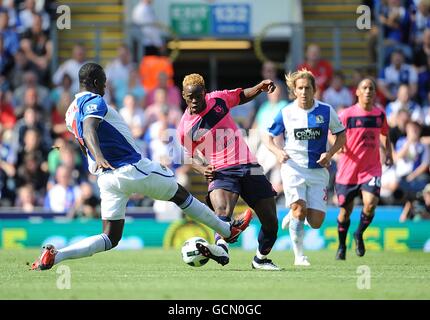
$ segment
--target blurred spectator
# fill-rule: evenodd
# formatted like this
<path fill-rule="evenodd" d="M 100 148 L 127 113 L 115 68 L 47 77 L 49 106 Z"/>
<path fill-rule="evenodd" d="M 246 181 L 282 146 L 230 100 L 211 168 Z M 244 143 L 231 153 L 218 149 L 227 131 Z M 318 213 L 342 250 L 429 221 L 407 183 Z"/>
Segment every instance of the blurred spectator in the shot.
<path fill-rule="evenodd" d="M 397 142 L 401 137 L 405 137 L 406 135 L 406 125 L 410 120 L 410 115 L 409 110 L 405 109 L 399 109 L 394 117 L 395 119 L 394 123 L 391 123 L 390 126 L 389 134 L 390 140 L 393 146 L 395 146 Z"/>
<path fill-rule="evenodd" d="M 132 68 L 129 73 L 128 78 L 123 82 L 116 82 L 115 93 L 117 108 L 120 110 L 123 106 L 124 99 L 127 94 L 133 95 L 136 101 L 136 103 L 139 107 L 143 107 L 144 99 L 146 92 L 141 83 L 140 76 L 136 68 Z"/>
<path fill-rule="evenodd" d="M 21 105 L 16 105 L 15 109 L 15 113 L 17 117 L 19 119 L 23 117 L 24 112 L 28 109 L 32 109 L 36 110 L 36 112 L 40 113 L 40 117 L 41 121 L 45 121 L 48 120 L 48 110 L 47 110 L 40 105 L 38 103 L 38 99 L 37 92 L 36 88 L 28 87 L 24 92 L 23 100 Z"/>
<path fill-rule="evenodd" d="M 46 195 L 44 204 L 44 208 L 52 211 L 53 212 L 66 213 L 70 210 L 74 208 L 77 200 L 80 196 L 80 190 L 79 186 L 73 184 L 70 168 L 62 165 L 57 168 L 55 176 L 56 182 L 48 191 Z"/>
<path fill-rule="evenodd" d="M 4 0 L 0 1 L 0 11 L 2 11 L 4 10 L 8 12 L 9 20 L 9 27 L 14 28 L 18 25 L 17 12 L 15 8 L 15 1 L 13 0 Z"/>
<path fill-rule="evenodd" d="M 68 131 L 65 121 L 65 114 L 73 99 L 69 92 L 62 92 L 59 100 L 55 106 L 52 111 L 50 120 L 51 124 L 51 132 L 53 137 L 61 136 L 67 140 L 73 140 L 73 134 Z"/>
<path fill-rule="evenodd" d="M 344 75 L 341 71 L 335 71 L 329 88 L 324 91 L 322 101 L 330 105 L 338 112 L 347 107 L 351 106 L 353 103 L 353 99 L 351 93 L 348 89 L 344 84 L 345 80 Z"/>
<path fill-rule="evenodd" d="M 25 103 L 26 96 L 28 99 L 31 91 L 31 95 L 35 95 L 37 100 L 37 104 L 42 108 L 45 113 L 49 113 L 51 106 L 49 99 L 49 89 L 39 84 L 38 82 L 36 72 L 29 70 L 24 73 L 23 78 L 23 84 L 16 89 L 13 96 L 14 100 L 14 106 L 22 112 L 22 108 Z M 29 89 L 34 89 L 35 91 Z M 19 117 L 17 113 L 16 111 L 17 116 Z"/>
<path fill-rule="evenodd" d="M 261 75 L 262 79 L 269 79 L 273 81 L 276 87 L 280 88 L 280 100 L 288 100 L 288 90 L 284 80 L 279 79 L 276 64 L 271 61 L 266 61 L 262 64 L 261 71 Z M 266 92 L 262 92 L 254 99 L 256 108 L 255 110 L 256 114 L 258 110 L 264 102 L 268 101 L 268 95 Z"/>
<path fill-rule="evenodd" d="M 60 166 L 66 166 L 70 172 L 72 181 L 76 185 L 81 183 L 87 180 L 86 168 L 84 168 L 82 158 L 80 154 L 76 149 L 75 145 L 71 142 L 66 141 L 63 139 L 55 139 L 56 148 L 51 149 L 47 157 L 48 161 L 48 170 L 51 177 L 50 181 L 48 183 L 48 190 L 55 182 L 55 174 Z"/>
<path fill-rule="evenodd" d="M 173 79 L 174 72 L 172 63 L 168 57 L 155 53 L 157 54 L 146 55 L 143 57 L 139 66 L 139 72 L 142 84 L 146 92 L 153 90 L 159 85 L 159 73 L 164 72 L 167 77 L 167 82 L 168 86 L 172 86 L 174 84 Z"/>
<path fill-rule="evenodd" d="M 167 113 L 168 119 L 168 123 L 171 125 L 177 125 L 182 117 L 182 113 L 179 108 L 168 104 L 167 99 L 167 93 L 165 89 L 158 88 L 154 95 L 154 103 L 148 106 L 145 110 L 145 116 L 147 123 L 151 123 L 158 120 L 160 117 L 164 117 L 164 113 L 168 112 Z"/>
<path fill-rule="evenodd" d="M 61 98 L 65 93 L 73 97 L 78 92 L 73 91 L 72 88 L 72 79 L 69 74 L 65 73 L 62 80 L 60 85 L 53 88 L 50 92 L 50 93 L 49 97 L 53 107 L 57 105 L 60 102 Z"/>
<path fill-rule="evenodd" d="M 37 66 L 39 79 L 43 85 L 48 86 L 50 85 L 50 78 L 49 69 L 52 56 L 52 44 L 47 35 L 42 29 L 42 18 L 39 14 L 34 14 L 33 23 L 30 29 L 26 30 L 22 36 L 21 47 L 25 54 L 28 60 L 32 62 Z"/>
<path fill-rule="evenodd" d="M 418 89 L 417 100 L 424 105 L 428 105 L 430 102 L 429 98 L 428 100 L 430 89 L 430 56 L 428 56 L 427 61 L 427 63 L 425 67 L 422 71 L 418 73 Z"/>
<path fill-rule="evenodd" d="M 132 12 L 132 23 L 133 23 L 140 27 L 141 33 L 139 38 L 143 40 L 144 53 L 147 54 L 155 48 L 159 50 L 164 44 L 161 29 L 156 26 L 158 21 L 154 10 L 152 6 L 152 0 L 140 0 L 138 4 L 133 8 Z"/>
<path fill-rule="evenodd" d="M 42 153 L 35 151 L 29 151 L 23 154 L 23 160 L 22 164 L 17 164 L 16 178 L 16 187 L 18 188 L 25 185 L 30 184 L 34 187 L 35 194 L 37 198 L 43 197 L 46 190 L 46 186 L 48 179 L 48 174 L 46 170 L 46 157 L 43 157 Z"/>
<path fill-rule="evenodd" d="M 14 110 L 11 104 L 7 99 L 6 93 L 2 90 L 0 90 L 0 132 L 3 130 L 12 130 L 16 122 L 16 117 L 14 113 Z"/>
<path fill-rule="evenodd" d="M 79 69 L 85 64 L 86 60 L 86 50 L 84 45 L 78 42 L 73 48 L 72 54 L 72 58 L 65 61 L 59 67 L 55 72 L 53 76 L 53 81 L 54 85 L 59 86 L 63 79 L 64 74 L 68 74 L 72 79 L 72 92 L 79 92 Z"/>
<path fill-rule="evenodd" d="M 0 33 L 0 75 L 3 76 L 8 77 L 9 74 L 13 67 L 14 63 L 14 59 L 12 55 L 6 50 L 4 50 L 4 42 L 3 37 Z"/>
<path fill-rule="evenodd" d="M 401 84 L 405 84 L 409 86 L 409 93 L 412 98 L 415 98 L 417 91 L 418 76 L 414 68 L 410 65 L 404 62 L 404 56 L 402 51 L 396 50 L 391 55 L 391 64 L 383 69 L 380 73 L 378 81 L 378 88 L 389 101 L 394 101 L 396 98 L 398 90 Z"/>
<path fill-rule="evenodd" d="M 120 87 L 124 87 L 128 88 L 129 76 L 134 67 L 131 58 L 130 52 L 128 47 L 124 44 L 119 46 L 117 53 L 117 57 L 106 66 L 106 74 L 107 80 L 106 84 L 109 97 L 108 101 L 116 106 L 120 109 L 122 105 L 122 97 L 117 97 L 118 91 L 124 91 L 119 89 Z"/>
<path fill-rule="evenodd" d="M 17 33 L 9 26 L 9 15 L 7 10 L 1 8 L 0 13 L 0 35 L 2 36 L 3 40 L 3 48 L 10 56 L 14 56 L 18 50 L 20 46 L 19 37 Z"/>
<path fill-rule="evenodd" d="M 310 71 L 311 71 L 314 76 L 316 81 L 317 91 L 315 95 L 315 99 L 321 100 L 322 94 L 329 86 L 333 75 L 333 70 L 332 66 L 330 62 L 321 58 L 321 52 L 319 46 L 316 44 L 310 44 L 306 51 L 306 61 L 297 67 L 298 70 L 305 68 Z"/>
<path fill-rule="evenodd" d="M 430 220 L 430 184 L 427 184 L 422 192 L 417 195 L 417 199 L 404 207 L 401 214 L 400 219 L 399 217 L 400 222 L 404 222 L 408 220 L 417 221 L 426 220 Z"/>
<path fill-rule="evenodd" d="M 421 72 L 426 70 L 428 65 L 428 60 L 430 56 L 430 28 L 426 28 L 423 33 L 422 42 L 422 44 L 415 48 L 414 54 L 413 63 L 417 70 L 417 72 Z"/>
<path fill-rule="evenodd" d="M 409 44 L 409 38 L 411 26 L 411 17 L 407 9 L 402 5 L 401 0 L 387 0 L 386 3 L 382 3 L 381 10 L 379 14 L 379 19 L 383 28 L 385 53 L 388 58 L 393 50 L 401 50 L 408 58 L 412 58 L 412 50 Z"/>
<path fill-rule="evenodd" d="M 22 209 L 23 212 L 30 213 L 34 212 L 34 211 L 39 205 L 37 202 L 37 198 L 33 187 L 31 184 L 27 184 L 18 188 L 18 196 L 15 203 L 15 206 Z"/>
<path fill-rule="evenodd" d="M 36 0 L 26 0 L 24 8 L 19 13 L 19 20 L 21 25 L 22 31 L 24 31 L 32 27 L 34 23 L 35 14 L 41 16 L 41 26 L 44 31 L 49 30 L 50 24 L 50 19 L 49 15 L 45 12 L 43 7 L 36 9 Z"/>
<path fill-rule="evenodd" d="M 423 34 L 425 29 L 430 27 L 430 0 L 416 0 L 417 5 L 415 13 L 412 15 L 411 42 L 413 46 L 421 46 L 423 39 Z"/>
<path fill-rule="evenodd" d="M 15 53 L 14 63 L 8 75 L 8 80 L 12 90 L 14 90 L 24 84 L 24 76 L 27 71 L 30 71 L 37 75 L 37 68 L 32 62 L 28 60 L 23 50 L 21 48 Z"/>
<path fill-rule="evenodd" d="M 148 93 L 145 99 L 145 106 L 149 106 L 155 102 L 155 92 L 160 88 L 166 90 L 167 97 L 166 99 L 168 104 L 175 107 L 180 108 L 181 104 L 181 91 L 177 86 L 172 83 L 169 84 L 169 79 L 166 73 L 162 71 L 158 76 L 158 82 L 157 87 L 149 92 Z"/>
<path fill-rule="evenodd" d="M 18 121 L 15 126 L 13 132 L 13 139 L 11 143 L 9 156 L 10 162 L 15 163 L 17 160 L 18 154 L 26 148 L 25 141 L 25 136 L 29 130 L 34 130 L 33 135 L 35 135 L 36 142 L 32 142 L 31 145 L 36 145 L 34 149 L 37 149 L 44 154 L 46 160 L 47 150 L 50 149 L 52 141 L 49 134 L 49 130 L 44 122 L 41 121 L 40 116 L 40 112 L 38 112 L 34 109 L 30 108 L 25 110 L 23 118 Z"/>
<path fill-rule="evenodd" d="M 398 140 L 395 146 L 395 158 L 396 174 L 399 180 L 398 183 L 398 192 L 402 194 L 409 201 L 414 200 L 416 193 L 422 190 L 429 181 L 428 170 L 429 172 L 430 157 L 429 146 L 420 142 L 421 130 L 421 126 L 418 122 L 409 121 L 406 126 L 406 137 L 403 137 Z"/>
<path fill-rule="evenodd" d="M 143 135 L 146 130 L 147 123 L 145 113 L 142 107 L 136 104 L 136 98 L 132 95 L 126 95 L 124 99 L 124 106 L 119 112 L 120 114 L 131 130 L 132 134 L 135 139 L 140 139 Z"/>
<path fill-rule="evenodd" d="M 99 218 L 100 214 L 100 199 L 94 194 L 93 189 L 90 183 L 84 182 L 80 186 L 80 195 L 75 204 L 74 208 L 68 211 L 68 217 L 73 218 L 85 218 L 94 219 Z"/>
<path fill-rule="evenodd" d="M 400 109 L 404 109 L 408 111 L 410 115 L 411 120 L 421 123 L 423 122 L 423 112 L 421 106 L 412 100 L 409 95 L 409 89 L 408 85 L 403 84 L 398 88 L 397 98 L 396 100 L 388 104 L 386 108 L 386 112 L 387 120 L 390 126 L 393 127 L 396 125 L 396 115 Z"/>

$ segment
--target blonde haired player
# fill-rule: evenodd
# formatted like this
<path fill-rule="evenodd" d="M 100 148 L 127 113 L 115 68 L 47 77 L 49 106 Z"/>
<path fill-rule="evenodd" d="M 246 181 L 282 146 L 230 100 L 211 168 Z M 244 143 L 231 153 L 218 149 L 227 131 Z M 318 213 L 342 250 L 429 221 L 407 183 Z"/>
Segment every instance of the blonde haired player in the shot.
<path fill-rule="evenodd" d="M 268 134 L 264 139 L 269 150 L 275 154 L 281 165 L 281 173 L 286 201 L 286 206 L 290 208 L 290 212 L 284 219 L 282 223 L 282 229 L 289 228 L 295 257 L 294 265 L 305 266 L 311 265 L 303 252 L 304 226 L 305 218 L 312 228 L 319 228 L 323 222 L 325 217 L 327 197 L 327 187 L 329 180 L 329 174 L 327 169 L 333 156 L 346 143 L 345 129 L 333 108 L 329 105 L 314 99 L 316 88 L 314 76 L 306 68 L 286 75 L 286 82 L 289 88 L 290 94 L 294 101 L 282 109 L 277 115 L 268 130 Z M 285 143 L 282 149 L 274 141 L 274 137 L 281 135 L 284 135 Z M 329 129 L 336 137 L 333 147 L 329 148 L 328 141 L 328 133 Z"/>

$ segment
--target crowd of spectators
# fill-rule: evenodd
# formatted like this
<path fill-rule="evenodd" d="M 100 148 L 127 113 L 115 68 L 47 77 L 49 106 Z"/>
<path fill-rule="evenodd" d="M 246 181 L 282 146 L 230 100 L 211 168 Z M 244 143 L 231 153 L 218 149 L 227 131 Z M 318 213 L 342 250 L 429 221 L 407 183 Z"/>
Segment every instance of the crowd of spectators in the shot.
<path fill-rule="evenodd" d="M 64 115 L 79 89 L 78 70 L 87 60 L 87 47 L 76 42 L 69 58 L 51 73 L 52 44 L 48 34 L 50 19 L 49 1 L 43 1 L 45 7 L 34 0 L 0 2 L 0 207 L 15 206 L 28 213 L 40 208 L 73 216 L 95 217 L 100 214 L 98 190 L 95 177 L 88 174 L 85 159 L 65 126 Z M 395 157 L 395 165 L 390 168 L 383 168 L 382 185 L 382 204 L 407 204 L 401 218 L 428 217 L 416 211 L 430 206 L 430 171 L 430 0 L 405 1 L 389 0 L 380 2 L 380 19 L 385 38 L 386 65 L 377 73 L 377 104 L 386 110 Z M 152 46 L 136 64 L 131 48 L 124 44 L 119 47 L 117 56 L 104 67 L 108 78 L 105 100 L 121 114 L 141 148 L 144 156 L 159 162 L 173 170 L 181 184 L 188 186 L 189 166 L 181 165 L 182 151 L 173 133 L 181 117 L 183 108 L 180 88 L 173 81 L 173 66 L 167 57 L 153 53 L 163 48 Z M 289 70 L 279 70 L 274 62 L 266 61 L 261 67 L 261 79 L 273 79 L 278 87 L 272 95 L 261 94 L 257 99 L 233 109 L 232 114 L 241 128 L 247 130 L 249 144 L 276 189 L 282 196 L 282 185 L 277 160 L 261 143 L 261 136 L 279 110 L 290 102 L 284 76 Z M 330 61 L 324 60 L 317 44 L 309 44 L 304 55 L 304 62 L 296 68 L 307 68 L 314 73 L 317 83 L 317 99 L 330 104 L 339 112 L 356 102 L 355 90 L 359 81 L 369 72 L 364 68 L 356 69 L 348 80 L 342 70 L 334 70 Z M 132 197 L 128 206 L 152 205 L 161 212 L 174 209 L 146 198 Z M 331 169 L 333 178 L 336 167 L 335 161 Z M 336 198 L 332 196 L 329 203 L 336 204 Z M 142 1 L 141 5 L 147 5 L 151 1 Z M 405 32 L 406 24 L 412 33 Z"/>

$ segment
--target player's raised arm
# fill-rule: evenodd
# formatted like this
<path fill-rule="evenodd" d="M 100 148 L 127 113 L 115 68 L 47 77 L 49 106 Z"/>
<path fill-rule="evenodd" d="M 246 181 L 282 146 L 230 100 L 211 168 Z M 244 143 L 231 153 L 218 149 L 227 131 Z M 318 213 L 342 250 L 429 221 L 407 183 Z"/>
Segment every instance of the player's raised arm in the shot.
<path fill-rule="evenodd" d="M 116 169 L 110 165 L 110 164 L 105 158 L 100 148 L 99 140 L 97 134 L 97 129 L 102 119 L 97 118 L 93 117 L 87 117 L 83 122 L 83 135 L 85 143 L 90 152 L 93 156 L 97 166 L 97 169 L 101 168 L 112 169 Z"/>
<path fill-rule="evenodd" d="M 252 100 L 258 96 L 261 92 L 265 92 L 272 93 L 275 89 L 276 87 L 273 81 L 269 79 L 267 79 L 260 82 L 260 83 L 253 87 L 245 89 L 241 92 L 240 97 L 240 103 L 238 104 L 243 104 Z"/>

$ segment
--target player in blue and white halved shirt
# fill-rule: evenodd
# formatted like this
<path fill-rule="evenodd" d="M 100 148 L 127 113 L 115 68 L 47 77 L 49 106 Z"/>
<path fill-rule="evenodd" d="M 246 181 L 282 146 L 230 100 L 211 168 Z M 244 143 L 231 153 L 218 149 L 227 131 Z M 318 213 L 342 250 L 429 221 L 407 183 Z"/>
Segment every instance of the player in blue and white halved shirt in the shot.
<path fill-rule="evenodd" d="M 135 193 L 151 197 L 157 200 L 173 201 L 188 215 L 194 219 L 210 227 L 220 234 L 228 242 L 234 242 L 242 231 L 248 226 L 253 213 L 243 215 L 232 223 L 225 222 L 218 218 L 212 210 L 196 199 L 186 190 L 177 183 L 171 170 L 159 164 L 141 156 L 140 151 L 133 138 L 129 128 L 117 111 L 107 105 L 103 99 L 106 83 L 106 76 L 102 67 L 94 63 L 87 63 L 80 68 L 79 75 L 81 92 L 76 95 L 66 114 L 66 123 L 68 128 L 75 136 L 83 153 L 88 157 L 89 171 L 98 176 L 98 185 L 100 189 L 101 205 L 101 214 L 103 222 L 103 233 L 85 239 L 69 246 L 57 250 L 54 246 L 49 244 L 43 247 L 41 255 L 32 265 L 32 270 L 45 270 L 66 259 L 72 259 L 90 256 L 98 252 L 109 250 L 117 245 L 122 236 L 124 226 L 126 206 L 130 196 Z M 227 253 L 224 259 L 229 259 Z"/>
<path fill-rule="evenodd" d="M 329 173 L 327 169 L 333 156 L 346 143 L 345 129 L 332 106 L 313 99 L 316 90 L 315 79 L 310 71 L 304 69 L 287 75 L 287 84 L 294 101 L 282 109 L 276 116 L 272 124 L 268 129 L 268 134 L 264 139 L 267 146 L 276 156 L 278 161 L 282 163 L 281 173 L 286 201 L 286 206 L 292 209 L 282 221 L 282 229 L 289 229 L 295 256 L 295 265 L 306 266 L 311 265 L 303 252 L 304 224 L 305 218 L 312 228 L 319 228 L 324 220 L 327 202 L 327 187 L 329 180 Z M 285 142 L 283 149 L 275 143 L 274 137 L 284 135 Z M 329 148 L 328 137 L 329 131 L 336 136 L 333 146 Z"/>

